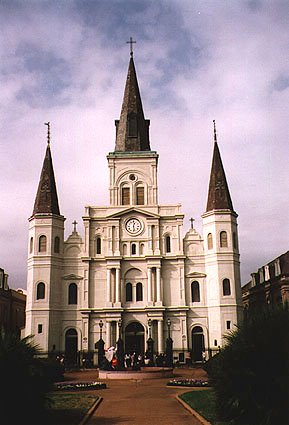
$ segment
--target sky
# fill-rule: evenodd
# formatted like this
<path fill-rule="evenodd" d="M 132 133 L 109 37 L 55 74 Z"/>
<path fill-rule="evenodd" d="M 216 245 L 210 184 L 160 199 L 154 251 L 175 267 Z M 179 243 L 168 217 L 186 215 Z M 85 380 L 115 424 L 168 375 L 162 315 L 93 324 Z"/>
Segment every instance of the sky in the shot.
<path fill-rule="evenodd" d="M 26 266 L 28 239 L 28 220 L 32 212 L 47 142 L 47 121 L 51 122 L 51 147 L 61 213 L 66 217 L 66 238 L 72 232 L 74 219 L 78 222 L 78 232 L 83 235 L 82 217 L 85 205 L 108 205 L 108 171 L 106 155 L 114 150 L 115 138 L 114 120 L 119 119 L 129 59 L 129 37 L 134 38 L 134 57 L 145 117 L 151 120 L 150 131 L 151 148 L 159 153 L 158 183 L 160 204 L 181 203 L 184 215 L 184 236 L 190 225 L 189 217 L 195 217 L 195 229 L 202 234 L 202 215 L 206 207 L 213 146 L 213 120 L 216 120 L 218 142 L 234 207 L 238 217 L 242 285 L 248 282 L 252 272 L 289 249 L 289 145 L 288 141 L 289 69 L 289 2 L 280 0 L 52 0 L 0 0 L 0 230 L 0 265 L 9 275 L 8 285 L 13 288 L 26 288 Z"/>

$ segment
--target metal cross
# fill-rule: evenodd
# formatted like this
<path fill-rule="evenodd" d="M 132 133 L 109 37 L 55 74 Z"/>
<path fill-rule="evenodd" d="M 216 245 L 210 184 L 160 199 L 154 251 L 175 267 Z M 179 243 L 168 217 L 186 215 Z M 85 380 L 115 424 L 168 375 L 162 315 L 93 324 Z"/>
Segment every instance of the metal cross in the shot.
<path fill-rule="evenodd" d="M 214 141 L 217 142 L 217 135 L 216 128 L 216 124 L 215 120 L 213 120 L 214 130 Z"/>
<path fill-rule="evenodd" d="M 74 229 L 73 231 L 75 234 L 76 230 L 76 225 L 78 224 L 75 219 L 74 222 L 72 224 L 74 225 Z"/>
<path fill-rule="evenodd" d="M 49 145 L 50 143 L 50 122 L 48 122 L 43 124 L 47 125 L 48 128 L 47 133 L 47 141 Z"/>
<path fill-rule="evenodd" d="M 192 230 L 194 228 L 194 224 L 193 224 L 195 220 L 195 219 L 191 217 L 190 219 L 191 225 Z"/>
<path fill-rule="evenodd" d="M 130 56 L 133 57 L 133 44 L 137 42 L 132 40 L 134 39 L 131 37 L 130 36 L 130 40 L 125 43 L 130 44 Z"/>

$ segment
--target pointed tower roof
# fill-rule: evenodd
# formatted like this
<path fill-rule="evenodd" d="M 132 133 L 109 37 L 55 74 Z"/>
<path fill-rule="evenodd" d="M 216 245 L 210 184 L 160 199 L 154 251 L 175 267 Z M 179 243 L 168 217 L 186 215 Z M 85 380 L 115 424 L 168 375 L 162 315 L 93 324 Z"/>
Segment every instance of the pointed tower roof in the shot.
<path fill-rule="evenodd" d="M 129 65 L 122 106 L 120 120 L 115 121 L 116 127 L 116 139 L 115 152 L 125 152 L 146 151 L 150 151 L 149 134 L 149 125 L 150 121 L 145 119 L 137 79 L 135 67 L 133 59 L 133 55 L 131 50 L 131 55 Z"/>
<path fill-rule="evenodd" d="M 211 172 L 209 186 L 209 190 L 207 204 L 206 213 L 213 210 L 224 209 L 228 209 L 234 211 L 232 202 L 226 178 L 217 141 L 215 121 L 214 121 L 214 148 L 213 155 Z"/>
<path fill-rule="evenodd" d="M 33 215 L 43 213 L 48 213 L 53 214 L 60 215 L 57 192 L 56 187 L 51 153 L 50 146 L 50 129 L 48 125 L 48 142 L 45 156 L 39 183 L 33 211 Z"/>

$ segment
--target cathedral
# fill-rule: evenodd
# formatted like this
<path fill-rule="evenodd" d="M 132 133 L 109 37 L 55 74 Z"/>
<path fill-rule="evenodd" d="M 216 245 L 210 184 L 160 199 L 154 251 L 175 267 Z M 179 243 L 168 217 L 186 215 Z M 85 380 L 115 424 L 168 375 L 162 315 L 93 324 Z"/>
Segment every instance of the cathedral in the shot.
<path fill-rule="evenodd" d="M 109 206 L 85 206 L 83 218 L 84 233 L 80 236 L 74 224 L 74 229 L 68 238 L 64 240 L 64 226 L 65 218 L 60 211 L 51 153 L 48 122 L 48 142 L 32 215 L 29 219 L 26 325 L 25 334 L 34 336 L 44 353 L 61 352 L 71 360 L 79 358 L 79 353 L 95 353 L 100 337 L 104 340 L 106 349 L 114 345 L 121 336 L 126 352 L 146 352 L 148 337 L 153 339 L 155 353 L 164 353 L 167 338 L 172 337 L 174 361 L 184 362 L 189 355 L 193 362 L 201 361 L 205 352 L 206 358 L 218 351 L 224 342 L 223 336 L 241 321 L 242 310 L 237 221 L 237 215 L 234 210 L 217 142 L 216 130 L 214 125 L 214 146 L 206 209 L 202 216 L 202 235 L 195 230 L 192 224 L 183 238 L 183 215 L 179 204 L 162 205 L 158 204 L 158 154 L 150 148 L 149 128 L 150 122 L 144 115 L 133 57 L 131 52 L 120 117 L 115 122 L 116 130 L 115 149 L 107 155 L 109 174 Z"/>

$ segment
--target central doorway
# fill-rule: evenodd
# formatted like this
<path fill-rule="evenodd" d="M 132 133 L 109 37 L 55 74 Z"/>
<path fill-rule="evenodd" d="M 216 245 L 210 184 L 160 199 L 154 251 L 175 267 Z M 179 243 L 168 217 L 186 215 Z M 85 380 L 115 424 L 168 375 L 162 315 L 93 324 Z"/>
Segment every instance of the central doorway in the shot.
<path fill-rule="evenodd" d="M 144 352 L 144 339 L 145 335 L 144 328 L 139 322 L 133 322 L 129 324 L 128 324 L 125 329 L 125 350 L 127 353 L 131 353 L 135 352 L 137 354 L 143 354 Z"/>

